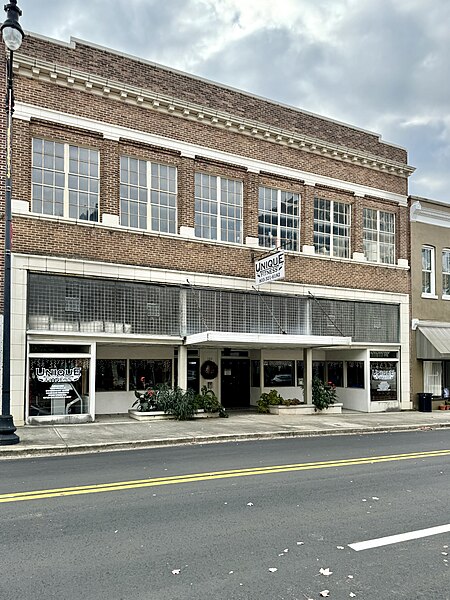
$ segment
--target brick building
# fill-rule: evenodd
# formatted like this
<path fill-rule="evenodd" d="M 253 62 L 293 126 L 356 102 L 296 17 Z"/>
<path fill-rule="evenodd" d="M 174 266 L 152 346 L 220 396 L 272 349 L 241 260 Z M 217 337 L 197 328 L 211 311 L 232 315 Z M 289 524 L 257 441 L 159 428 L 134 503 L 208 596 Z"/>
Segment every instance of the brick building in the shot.
<path fill-rule="evenodd" d="M 383 141 L 375 134 L 76 39 L 65 43 L 29 34 L 14 58 L 15 93 L 13 175 L 13 219 L 12 410 L 16 423 L 93 420 L 95 415 L 126 412 L 132 403 L 134 387 L 165 382 L 195 389 L 208 384 L 227 407 L 255 405 L 262 391 L 276 387 L 285 398 L 310 398 L 312 374 L 337 384 L 338 397 L 346 408 L 367 412 L 411 408 L 409 362 L 409 330 L 410 306 L 408 177 L 411 173 L 405 150 Z M 255 262 L 278 248 L 284 249 L 285 278 L 255 287 Z"/>

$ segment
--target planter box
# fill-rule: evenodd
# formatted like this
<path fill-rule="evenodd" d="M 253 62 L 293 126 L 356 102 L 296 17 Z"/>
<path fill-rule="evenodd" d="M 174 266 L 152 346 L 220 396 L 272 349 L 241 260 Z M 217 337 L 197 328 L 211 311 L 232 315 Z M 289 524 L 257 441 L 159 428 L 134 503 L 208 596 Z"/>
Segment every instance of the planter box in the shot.
<path fill-rule="evenodd" d="M 320 411 L 315 411 L 315 406 L 312 404 L 290 405 L 292 406 L 279 405 L 269 406 L 269 410 L 270 414 L 290 416 L 295 415 L 324 414 L 341 414 L 343 403 L 335 403 L 328 408 L 324 410 Z"/>
<path fill-rule="evenodd" d="M 128 412 L 129 417 L 139 421 L 167 420 L 175 420 L 175 417 L 171 415 L 168 415 L 162 411 L 152 411 L 146 412 L 140 411 L 133 409 L 129 409 Z M 215 418 L 219 417 L 219 413 L 212 413 L 206 412 L 202 409 L 200 409 L 196 411 L 195 410 L 194 419 L 203 418 Z"/>

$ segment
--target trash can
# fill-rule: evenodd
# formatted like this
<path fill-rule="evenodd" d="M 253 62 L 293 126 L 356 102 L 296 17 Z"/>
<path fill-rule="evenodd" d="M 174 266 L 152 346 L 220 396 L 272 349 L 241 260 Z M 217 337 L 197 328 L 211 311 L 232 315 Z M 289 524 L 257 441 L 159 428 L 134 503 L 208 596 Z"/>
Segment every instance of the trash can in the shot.
<path fill-rule="evenodd" d="M 420 392 L 422 393 L 418 393 L 418 410 L 421 412 L 432 412 L 432 393 L 428 393 Z"/>

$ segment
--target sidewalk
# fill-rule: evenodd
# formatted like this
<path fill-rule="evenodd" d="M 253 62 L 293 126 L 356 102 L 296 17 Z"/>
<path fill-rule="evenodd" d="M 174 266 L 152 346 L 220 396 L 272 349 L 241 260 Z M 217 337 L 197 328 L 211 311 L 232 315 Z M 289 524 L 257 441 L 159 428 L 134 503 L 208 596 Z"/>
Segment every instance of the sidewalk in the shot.
<path fill-rule="evenodd" d="M 215 418 L 186 421 L 168 421 L 138 422 L 125 415 L 100 417 L 98 421 L 89 424 L 19 427 L 16 432 L 20 438 L 20 443 L 13 446 L 0 446 L 0 459 L 96 452 L 157 447 L 163 445 L 193 444 L 324 435 L 360 434 L 424 429 L 450 428 L 450 411 L 436 411 L 428 413 L 408 411 L 369 414 L 363 413 L 345 412 L 340 415 L 308 415 L 287 417 L 246 412 L 231 412 L 228 419 Z"/>

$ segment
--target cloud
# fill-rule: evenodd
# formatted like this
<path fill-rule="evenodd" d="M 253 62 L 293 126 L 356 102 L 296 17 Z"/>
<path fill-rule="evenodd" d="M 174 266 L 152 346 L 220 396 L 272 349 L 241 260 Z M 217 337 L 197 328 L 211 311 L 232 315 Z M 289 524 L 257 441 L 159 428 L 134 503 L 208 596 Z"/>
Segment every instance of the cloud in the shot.
<path fill-rule="evenodd" d="M 450 151 L 450 78 L 446 77 L 450 67 L 450 37 L 447 32 L 450 19 L 450 2 L 443 0 L 424 1 L 372 0 L 231 0 L 92 0 L 88 4 L 80 0 L 39 0 L 18 0 L 23 12 L 22 23 L 25 29 L 67 41 L 72 36 L 132 54 L 288 104 L 382 134 L 383 139 L 408 148 L 411 163 L 418 168 L 410 180 L 412 193 L 449 201 L 450 176 L 448 166 Z"/>

